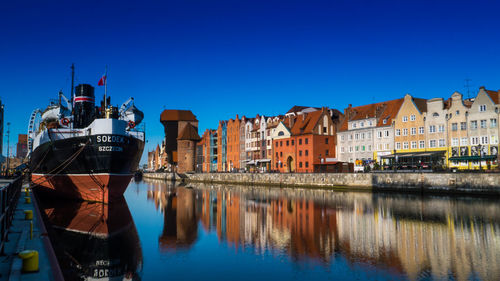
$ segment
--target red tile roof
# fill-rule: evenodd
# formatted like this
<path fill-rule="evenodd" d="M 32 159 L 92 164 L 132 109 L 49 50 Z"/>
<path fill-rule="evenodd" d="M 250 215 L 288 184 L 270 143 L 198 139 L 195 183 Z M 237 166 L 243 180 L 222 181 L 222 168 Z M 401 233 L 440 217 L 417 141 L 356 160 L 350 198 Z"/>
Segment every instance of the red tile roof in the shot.
<path fill-rule="evenodd" d="M 499 104 L 500 96 L 499 98 L 500 92 L 500 90 L 496 91 L 488 90 L 485 89 L 485 90 L 488 95 L 492 100 L 495 104 Z"/>
<path fill-rule="evenodd" d="M 403 98 L 399 99 L 393 100 L 377 103 L 348 108 L 346 110 L 346 115 L 341 125 L 340 126 L 339 131 L 344 131 L 348 130 L 348 122 L 351 121 L 361 120 L 369 118 L 377 118 L 377 126 L 386 126 L 391 124 L 392 120 L 397 114 L 404 100 Z M 387 123 L 382 122 L 385 118 Z"/>
<path fill-rule="evenodd" d="M 291 130 L 292 135 L 296 135 L 311 134 L 322 115 L 323 115 L 324 111 L 320 110 L 312 112 L 306 114 L 302 114 L 300 115 L 295 118 L 295 122 L 292 127 Z"/>

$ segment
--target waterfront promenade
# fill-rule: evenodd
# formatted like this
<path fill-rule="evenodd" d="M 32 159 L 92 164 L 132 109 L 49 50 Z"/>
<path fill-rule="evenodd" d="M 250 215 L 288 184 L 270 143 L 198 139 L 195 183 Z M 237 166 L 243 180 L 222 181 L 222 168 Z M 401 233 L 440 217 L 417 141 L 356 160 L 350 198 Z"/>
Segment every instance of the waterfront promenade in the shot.
<path fill-rule="evenodd" d="M 5 244 L 4 253 L 0 267 L 0 280 L 7 280 L 12 281 L 21 280 L 25 280 L 29 281 L 34 280 L 63 280 L 63 279 L 56 261 L 42 220 L 34 197 L 32 193 L 29 194 L 30 200 L 28 204 L 25 199 L 25 189 L 28 188 L 28 184 L 23 185 L 13 217 L 12 224 L 8 229 L 8 238 Z M 25 250 L 34 250 L 38 252 L 39 258 L 39 268 L 37 272 L 29 273 L 22 273 L 22 260 L 18 257 L 18 253 Z M 33 210 L 33 219 L 29 220 L 25 219 L 25 210 Z M 15 180 L 1 180 L 0 185 L 9 184 Z M 33 232 L 31 238 L 30 227 L 30 221 L 33 221 Z"/>
<path fill-rule="evenodd" d="M 215 183 L 274 186 L 285 187 L 311 187 L 356 190 L 377 191 L 393 191 L 405 193 L 409 192 L 426 193 L 460 194 L 493 195 L 500 195 L 500 174 L 496 173 L 199 173 L 178 175 L 169 173 L 144 173 L 145 178 L 159 179 L 173 181 Z"/>

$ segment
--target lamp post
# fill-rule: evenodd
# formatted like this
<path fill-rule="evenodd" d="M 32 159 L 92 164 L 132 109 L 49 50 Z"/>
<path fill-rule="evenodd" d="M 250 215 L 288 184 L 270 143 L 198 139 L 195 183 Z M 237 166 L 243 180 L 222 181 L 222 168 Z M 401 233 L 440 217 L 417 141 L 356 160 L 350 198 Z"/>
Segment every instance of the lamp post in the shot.
<path fill-rule="evenodd" d="M 8 176 L 10 165 L 10 122 L 8 122 L 7 125 L 7 155 L 6 168 L 5 175 Z"/>

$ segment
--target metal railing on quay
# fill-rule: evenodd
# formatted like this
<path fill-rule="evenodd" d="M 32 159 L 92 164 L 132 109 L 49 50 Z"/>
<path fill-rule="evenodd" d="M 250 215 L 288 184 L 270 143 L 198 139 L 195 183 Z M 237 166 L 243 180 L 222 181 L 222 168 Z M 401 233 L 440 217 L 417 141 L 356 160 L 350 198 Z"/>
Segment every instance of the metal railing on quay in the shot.
<path fill-rule="evenodd" d="M 22 185 L 22 178 L 23 177 L 19 176 L 5 186 L 0 188 L 0 254 L 4 254 L 5 243 L 8 241 L 8 234 L 9 228 L 12 224 L 13 219 L 19 198 Z"/>

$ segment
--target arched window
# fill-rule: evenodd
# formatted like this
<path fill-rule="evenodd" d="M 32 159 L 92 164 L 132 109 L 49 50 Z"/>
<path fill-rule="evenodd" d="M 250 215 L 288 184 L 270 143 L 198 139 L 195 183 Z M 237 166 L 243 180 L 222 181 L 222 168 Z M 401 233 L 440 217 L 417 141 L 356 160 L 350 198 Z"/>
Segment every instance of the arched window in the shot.
<path fill-rule="evenodd" d="M 439 117 L 439 114 L 436 112 L 434 112 L 433 115 L 433 117 Z"/>
<path fill-rule="evenodd" d="M 284 136 L 284 132 L 283 131 L 279 131 L 278 136 Z"/>

